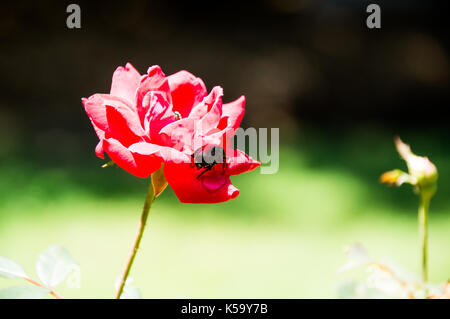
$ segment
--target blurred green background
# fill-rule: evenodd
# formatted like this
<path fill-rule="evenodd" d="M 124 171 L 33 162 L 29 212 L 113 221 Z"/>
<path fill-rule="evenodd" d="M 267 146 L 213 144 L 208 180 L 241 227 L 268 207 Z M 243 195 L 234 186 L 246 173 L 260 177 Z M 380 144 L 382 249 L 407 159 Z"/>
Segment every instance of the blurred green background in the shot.
<path fill-rule="evenodd" d="M 79 1 L 82 9 L 82 30 L 67 30 L 65 7 L 71 2 L 57 1 L 39 4 L 29 1 L 2 3 L 0 31 L 1 40 L 0 151 L 0 254 L 21 263 L 34 278 L 37 255 L 52 244 L 64 245 L 81 265 L 81 289 L 60 286 L 55 290 L 67 298 L 108 298 L 114 296 L 114 282 L 122 271 L 135 235 L 148 182 L 130 175 L 116 167 L 101 169 L 103 161 L 95 157 L 96 138 L 79 99 L 97 92 L 108 92 L 113 69 L 130 61 L 143 73 L 149 65 L 160 64 L 167 75 L 184 68 L 203 78 L 208 88 L 224 86 L 226 103 L 245 93 L 247 100 L 243 127 L 280 127 L 280 169 L 275 175 L 262 175 L 257 171 L 231 178 L 242 193 L 233 201 L 215 205 L 181 205 L 169 187 L 154 204 L 147 229 L 131 275 L 145 298 L 335 298 L 335 285 L 352 275 L 335 273 L 346 260 L 342 248 L 355 242 L 363 244 L 375 259 L 387 258 L 418 274 L 420 265 L 417 208 L 418 200 L 410 187 L 390 188 L 378 183 L 379 174 L 394 168 L 406 169 L 393 147 L 393 136 L 398 133 L 418 155 L 427 155 L 439 170 L 438 192 L 431 204 L 429 226 L 429 265 L 431 282 L 442 283 L 450 278 L 450 180 L 450 131 L 448 127 L 448 40 L 444 31 L 444 11 L 432 2 L 406 1 L 399 5 L 380 0 L 383 14 L 382 30 L 370 31 L 364 26 L 366 1 L 263 1 L 256 5 L 196 3 L 191 5 L 150 1 L 98 2 Z M 0 279 L 0 289 L 21 281 Z"/>
<path fill-rule="evenodd" d="M 279 173 L 272 175 L 260 175 L 258 171 L 231 178 L 241 192 L 237 199 L 226 203 L 213 205 L 194 205 L 180 204 L 169 187 L 155 203 L 132 273 L 135 284 L 146 298 L 193 298 L 222 297 L 299 298 L 336 297 L 335 286 L 350 275 L 335 273 L 346 260 L 342 248 L 354 242 L 362 243 L 375 259 L 387 258 L 418 274 L 420 262 L 416 209 L 417 199 L 409 187 L 389 188 L 378 183 L 378 175 L 386 169 L 405 166 L 396 155 L 390 135 L 372 136 L 361 135 L 357 138 L 328 138 L 314 137 L 307 143 L 298 143 L 298 149 L 282 148 Z M 64 284 L 57 290 L 65 297 L 113 297 L 113 281 L 121 272 L 136 233 L 147 181 L 138 179 L 117 168 L 100 169 L 100 162 L 92 155 L 76 166 L 49 167 L 18 160 L 2 165 L 0 188 L 1 200 L 0 252 L 24 265 L 30 274 L 35 274 L 34 264 L 39 253 L 52 244 L 63 244 L 81 264 L 81 289 L 67 288 Z M 422 137 L 407 134 L 410 140 L 418 141 L 415 146 L 416 151 L 426 151 L 437 166 L 441 175 L 438 192 L 431 205 L 429 246 L 430 280 L 436 283 L 445 282 L 449 277 L 450 259 L 448 252 L 450 221 L 449 183 L 446 178 L 450 172 L 450 154 L 435 137 L 433 146 Z M 12 285 L 14 281 L 0 280 L 0 287 Z"/>

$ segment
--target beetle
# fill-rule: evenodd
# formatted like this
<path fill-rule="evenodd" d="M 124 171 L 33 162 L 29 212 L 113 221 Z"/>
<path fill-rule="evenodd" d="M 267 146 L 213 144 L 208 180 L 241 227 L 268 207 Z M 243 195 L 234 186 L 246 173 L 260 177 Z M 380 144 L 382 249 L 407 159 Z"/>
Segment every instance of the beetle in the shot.
<path fill-rule="evenodd" d="M 216 165 L 222 163 L 222 173 L 225 174 L 226 162 L 225 152 L 222 147 L 213 145 L 206 145 L 206 146 L 198 148 L 191 156 L 193 160 L 196 167 L 200 169 L 205 168 L 196 178 L 200 178 L 204 174 L 212 169 Z"/>

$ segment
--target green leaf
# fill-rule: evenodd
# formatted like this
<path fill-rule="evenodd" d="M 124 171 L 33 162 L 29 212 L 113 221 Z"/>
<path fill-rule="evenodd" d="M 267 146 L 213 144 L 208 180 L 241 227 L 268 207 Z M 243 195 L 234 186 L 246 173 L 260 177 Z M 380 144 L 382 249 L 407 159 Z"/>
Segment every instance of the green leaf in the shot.
<path fill-rule="evenodd" d="M 26 278 L 28 277 L 25 272 L 21 265 L 5 257 L 1 256 L 0 257 L 0 275 L 1 277 L 10 278 Z"/>
<path fill-rule="evenodd" d="M 52 246 L 44 252 L 40 254 L 39 259 L 36 264 L 37 273 L 40 279 L 43 283 L 49 287 L 54 287 L 61 283 L 66 277 L 78 264 L 64 247 L 60 246 Z"/>
<path fill-rule="evenodd" d="M 34 286 L 15 286 L 6 288 L 0 290 L 0 299 L 41 299 L 45 297 L 50 291 L 46 288 Z"/>

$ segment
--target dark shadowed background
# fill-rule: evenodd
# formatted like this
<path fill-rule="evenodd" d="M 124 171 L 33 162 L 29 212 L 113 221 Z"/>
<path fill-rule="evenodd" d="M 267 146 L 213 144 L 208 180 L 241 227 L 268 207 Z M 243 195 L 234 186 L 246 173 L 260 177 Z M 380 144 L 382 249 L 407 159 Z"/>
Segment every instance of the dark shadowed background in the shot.
<path fill-rule="evenodd" d="M 449 80 L 448 2 L 444 1 L 271 0 L 255 2 L 239 1 L 2 1 L 0 13 L 0 228 L 0 253 L 28 263 L 50 243 L 64 243 L 85 264 L 84 293 L 67 289 L 67 296 L 110 296 L 114 279 L 119 273 L 131 243 L 147 181 L 135 178 L 116 168 L 100 169 L 102 161 L 93 154 L 97 139 L 79 99 L 98 92 L 109 93 L 112 74 L 116 67 L 131 62 L 142 75 L 153 64 L 160 65 L 167 76 L 183 68 L 202 78 L 209 90 L 217 84 L 224 88 L 224 101 L 229 102 L 244 94 L 247 100 L 243 127 L 280 127 L 280 173 L 271 176 L 252 173 L 235 178 L 242 194 L 232 202 L 219 205 L 180 205 L 170 189 L 161 197 L 161 207 L 156 207 L 154 226 L 136 269 L 136 283 L 148 297 L 334 297 L 335 269 L 342 261 L 340 247 L 356 240 L 365 243 L 378 254 L 395 257 L 409 269 L 418 270 L 415 198 L 410 189 L 390 189 L 378 184 L 378 175 L 395 167 L 404 168 L 393 147 L 392 136 L 399 133 L 420 155 L 428 155 L 440 171 L 439 191 L 431 208 L 438 221 L 431 220 L 431 279 L 443 282 L 450 274 L 449 237 L 450 175 Z M 366 24 L 366 6 L 373 1 L 381 6 L 381 29 L 367 29 Z M 81 6 L 81 29 L 68 29 L 66 7 L 73 2 Z M 99 255 L 105 264 L 114 264 L 110 271 L 98 277 Z M 157 275 L 147 278 L 150 266 Z"/>

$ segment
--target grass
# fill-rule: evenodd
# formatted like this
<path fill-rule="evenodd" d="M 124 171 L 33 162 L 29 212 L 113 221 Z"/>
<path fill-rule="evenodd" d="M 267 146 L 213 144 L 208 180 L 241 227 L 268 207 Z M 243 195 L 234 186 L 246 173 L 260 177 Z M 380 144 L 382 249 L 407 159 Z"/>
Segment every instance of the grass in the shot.
<path fill-rule="evenodd" d="M 351 274 L 336 275 L 336 270 L 346 261 L 342 249 L 355 241 L 361 242 L 375 258 L 389 258 L 418 274 L 420 264 L 416 209 L 417 199 L 409 188 L 391 189 L 379 184 L 377 178 L 381 172 L 404 165 L 397 159 L 392 143 L 383 137 L 369 140 L 342 139 L 332 144 L 316 137 L 313 144 L 300 141 L 297 146 L 282 149 L 279 173 L 272 175 L 262 175 L 254 172 L 231 178 L 241 192 L 236 200 L 216 205 L 185 205 L 178 202 L 171 190 L 167 190 L 154 204 L 146 231 L 131 274 L 145 298 L 336 298 L 335 286 Z M 116 168 L 100 169 L 98 161 L 86 160 L 86 166 L 74 165 L 65 166 L 15 160 L 3 163 L 0 169 L 0 254 L 21 263 L 31 275 L 35 277 L 34 263 L 39 253 L 52 244 L 63 244 L 81 264 L 81 289 L 69 288 L 64 284 L 55 289 L 66 298 L 111 298 L 114 294 L 114 282 L 121 272 L 135 236 L 146 189 L 146 181 L 135 178 Z M 439 145 L 430 146 L 425 141 L 415 149 L 431 152 L 430 157 L 437 164 L 441 177 L 438 194 L 432 204 L 430 215 L 430 280 L 437 283 L 446 281 L 450 275 L 449 233 L 450 225 L 448 192 L 450 185 L 445 179 L 450 168 L 450 156 Z M 0 279 L 0 288 L 18 284 L 20 280 Z"/>

